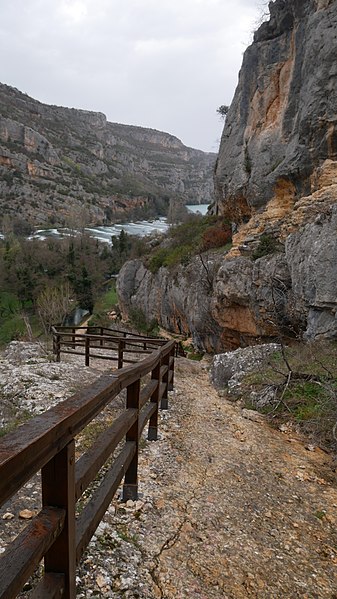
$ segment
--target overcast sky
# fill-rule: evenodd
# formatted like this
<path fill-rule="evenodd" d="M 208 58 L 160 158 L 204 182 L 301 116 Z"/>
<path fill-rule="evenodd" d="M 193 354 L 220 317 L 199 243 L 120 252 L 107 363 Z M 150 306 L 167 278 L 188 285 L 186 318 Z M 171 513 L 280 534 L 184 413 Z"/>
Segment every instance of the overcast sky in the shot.
<path fill-rule="evenodd" d="M 149 127 L 174 134 L 189 146 L 209 151 L 217 151 L 222 128 L 216 109 L 219 105 L 230 103 L 234 93 L 243 52 L 251 40 L 253 30 L 262 12 L 263 0 L 0 0 L 0 28 L 1 82 L 11 85 L 43 102 L 104 112 L 110 121 Z"/>

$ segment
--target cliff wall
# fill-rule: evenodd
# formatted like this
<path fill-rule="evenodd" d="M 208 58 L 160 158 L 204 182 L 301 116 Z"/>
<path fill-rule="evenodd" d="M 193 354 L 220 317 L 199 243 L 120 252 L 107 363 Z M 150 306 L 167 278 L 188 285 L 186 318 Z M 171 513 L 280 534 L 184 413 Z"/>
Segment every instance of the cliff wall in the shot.
<path fill-rule="evenodd" d="M 155 319 L 165 328 L 173 332 L 192 337 L 194 344 L 198 349 L 211 352 L 232 349 L 262 341 L 268 341 L 282 333 L 289 336 L 295 336 L 304 333 L 307 338 L 337 338 L 337 245 L 336 241 L 337 223 L 337 204 L 286 238 L 285 251 L 263 256 L 256 260 L 243 256 L 221 256 L 217 253 L 209 253 L 202 263 L 198 255 L 186 266 L 180 266 L 173 272 L 163 266 L 156 275 L 146 269 L 141 260 L 126 262 L 119 275 L 117 285 L 120 305 L 125 318 L 134 307 L 143 311 L 148 321 Z"/>
<path fill-rule="evenodd" d="M 202 262 L 197 256 L 185 267 L 181 266 L 173 273 L 162 267 L 155 276 L 138 262 L 126 264 L 120 274 L 118 285 L 122 309 L 126 316 L 131 306 L 143 307 L 148 318 L 157 318 L 160 323 L 175 332 L 191 333 L 196 346 L 202 349 L 217 351 L 269 339 L 281 331 L 293 336 L 304 333 L 308 337 L 337 337 L 337 69 L 336 63 L 337 39 L 337 0 L 277 0 L 270 3 L 270 19 L 259 28 L 244 56 L 237 89 L 226 119 L 215 172 L 216 203 L 214 211 L 230 219 L 234 233 L 232 249 L 228 252 L 208 254 Z M 212 278 L 205 277 L 205 264 L 208 260 Z"/>
<path fill-rule="evenodd" d="M 278 0 L 270 3 L 270 20 L 262 25 L 254 35 L 254 42 L 245 52 L 234 99 L 230 107 L 223 132 L 215 176 L 216 204 L 219 213 L 227 214 L 233 221 L 239 224 L 263 209 L 273 198 L 282 205 L 283 212 L 291 211 L 295 200 L 316 190 L 315 171 L 325 159 L 337 159 L 337 133 L 336 118 L 337 90 L 336 82 L 337 70 L 335 58 L 337 39 L 337 4 L 335 0 Z"/>

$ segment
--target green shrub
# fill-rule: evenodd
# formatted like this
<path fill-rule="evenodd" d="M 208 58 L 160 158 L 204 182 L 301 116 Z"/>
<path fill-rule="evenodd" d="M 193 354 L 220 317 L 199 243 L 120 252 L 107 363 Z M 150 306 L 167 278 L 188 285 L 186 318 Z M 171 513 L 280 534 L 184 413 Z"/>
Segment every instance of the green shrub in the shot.
<path fill-rule="evenodd" d="M 253 261 L 264 256 L 274 253 L 278 250 L 278 244 L 276 239 L 270 235 L 264 234 L 260 238 L 258 247 L 254 251 L 252 255 Z"/>
<path fill-rule="evenodd" d="M 151 272 L 156 273 L 160 267 L 165 266 L 171 268 L 179 264 L 187 264 L 192 256 L 196 255 L 203 252 L 222 247 L 228 248 L 228 244 L 231 240 L 231 229 L 229 223 L 216 216 L 206 216 L 204 217 L 192 215 L 187 221 L 181 224 L 170 228 L 165 239 L 165 247 L 156 248 L 151 255 L 148 262 L 148 267 Z"/>
<path fill-rule="evenodd" d="M 276 352 L 262 365 L 257 370 L 246 375 L 242 389 L 242 397 L 251 398 L 245 402 L 245 407 L 256 408 L 259 404 L 259 400 L 266 390 L 273 390 L 274 394 L 266 405 L 258 409 L 266 414 L 271 423 L 278 426 L 282 423 L 291 421 L 316 444 L 332 449 L 337 450 L 337 344 L 325 340 L 324 342 L 302 343 L 295 344 L 290 347 L 283 347 L 283 352 Z"/>
<path fill-rule="evenodd" d="M 25 324 L 23 318 L 18 314 L 16 314 L 9 318 L 8 318 L 0 323 L 0 345 L 4 345 L 8 343 L 13 340 L 22 338 L 26 331 Z"/>
<path fill-rule="evenodd" d="M 294 416 L 298 422 L 310 420 L 319 417 L 324 410 L 325 403 L 327 398 L 327 394 L 321 386 L 316 383 L 309 381 L 305 381 L 292 385 L 290 388 L 285 394 L 284 401 L 289 401 Z"/>
<path fill-rule="evenodd" d="M 139 308 L 132 307 L 129 311 L 129 319 L 132 326 L 140 333 L 151 335 L 157 335 L 159 331 L 158 323 L 155 319 L 148 321 L 144 312 Z"/>
<path fill-rule="evenodd" d="M 156 273 L 161 267 L 165 265 L 166 259 L 170 251 L 166 248 L 159 248 L 153 253 L 151 257 L 148 265 L 149 269 L 152 273 Z"/>

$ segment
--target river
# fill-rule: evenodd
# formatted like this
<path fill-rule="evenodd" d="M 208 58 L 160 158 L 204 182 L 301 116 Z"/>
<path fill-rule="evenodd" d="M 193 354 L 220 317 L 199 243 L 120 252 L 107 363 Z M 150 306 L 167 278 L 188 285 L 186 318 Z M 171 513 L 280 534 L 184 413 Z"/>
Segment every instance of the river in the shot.
<path fill-rule="evenodd" d="M 156 233 L 162 233 L 166 232 L 169 226 L 166 217 L 162 217 L 147 222 L 146 220 L 106 226 L 88 227 L 84 229 L 93 237 L 102 242 L 111 243 L 111 236 L 119 236 L 122 230 L 129 234 L 142 237 Z M 72 236 L 78 232 L 75 229 L 63 228 L 38 229 L 30 238 L 44 239 L 51 237 L 65 237 Z M 199 205 L 190 205 L 186 208 L 192 213 L 200 212 L 200 214 L 205 215 L 209 204 L 201 204 Z"/>

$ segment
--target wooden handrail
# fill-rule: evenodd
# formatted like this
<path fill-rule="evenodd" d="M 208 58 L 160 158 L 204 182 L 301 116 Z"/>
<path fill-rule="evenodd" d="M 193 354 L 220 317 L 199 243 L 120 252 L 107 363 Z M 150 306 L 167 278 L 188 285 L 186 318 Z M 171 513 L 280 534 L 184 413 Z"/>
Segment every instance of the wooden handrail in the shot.
<path fill-rule="evenodd" d="M 160 347 L 166 344 L 168 340 L 143 336 L 124 331 L 122 332 L 102 327 L 90 327 L 89 330 L 85 327 L 79 327 L 76 331 L 73 327 L 57 326 L 52 326 L 53 342 L 53 351 L 56 356 L 56 361 L 59 362 L 61 358 L 61 353 L 67 354 L 84 355 L 85 365 L 89 367 L 91 358 L 116 361 L 118 362 L 118 369 L 122 368 L 124 362 L 135 362 L 131 360 L 124 360 L 124 353 L 134 353 L 138 354 L 147 353 L 151 353 L 155 348 Z M 100 349 L 100 354 L 92 352 L 96 349 Z M 83 351 L 76 351 L 78 347 Z"/>
<path fill-rule="evenodd" d="M 40 470 L 42 474 L 42 511 L 0 557 L 0 599 L 14 599 L 40 560 L 44 557 L 45 573 L 35 592 L 35 597 L 61 596 L 67 599 L 75 599 L 75 567 L 104 514 L 124 476 L 123 500 L 138 498 L 138 447 L 140 434 L 149 420 L 148 440 L 157 439 L 158 417 L 158 404 L 162 400 L 162 407 L 167 407 L 167 394 L 173 374 L 175 342 L 169 340 L 140 362 L 103 375 L 91 385 L 2 438 L 0 445 L 0 505 L 4 504 L 30 479 Z M 127 408 L 94 442 L 91 448 L 75 462 L 75 437 L 125 388 L 127 392 Z M 79 516 L 75 521 L 75 504 L 119 445 L 124 437 L 124 444 Z M 150 373 L 152 378 L 141 388 L 140 381 Z M 123 343 L 128 340 L 123 336 Z"/>

